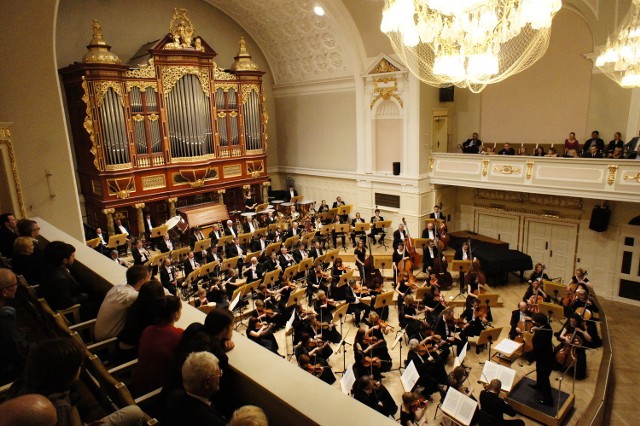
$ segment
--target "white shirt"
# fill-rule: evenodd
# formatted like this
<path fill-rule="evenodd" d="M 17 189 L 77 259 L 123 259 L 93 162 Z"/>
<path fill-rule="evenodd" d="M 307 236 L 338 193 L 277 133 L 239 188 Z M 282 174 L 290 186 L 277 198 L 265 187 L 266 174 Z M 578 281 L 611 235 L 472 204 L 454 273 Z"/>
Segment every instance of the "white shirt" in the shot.
<path fill-rule="evenodd" d="M 101 305 L 97 317 L 95 327 L 95 337 L 97 341 L 105 340 L 111 337 L 115 337 L 123 330 L 128 309 L 138 297 L 138 292 L 129 284 L 113 286 L 106 295 L 104 300 Z"/>
<path fill-rule="evenodd" d="M 123 225 L 119 225 L 118 228 L 121 234 L 129 235 L 128 231 L 127 230 Z"/>

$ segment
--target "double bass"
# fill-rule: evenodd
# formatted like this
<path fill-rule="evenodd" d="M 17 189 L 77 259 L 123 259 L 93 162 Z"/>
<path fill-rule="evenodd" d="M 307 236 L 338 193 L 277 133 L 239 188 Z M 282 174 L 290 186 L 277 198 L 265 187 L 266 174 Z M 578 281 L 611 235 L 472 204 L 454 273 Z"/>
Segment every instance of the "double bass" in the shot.
<path fill-rule="evenodd" d="M 438 284 L 443 290 L 447 290 L 451 288 L 453 284 L 453 278 L 451 274 L 447 269 L 449 264 L 443 259 L 442 250 L 438 249 L 438 252 L 434 259 L 432 268 L 432 272 L 436 275 Z M 438 240 L 438 247 L 440 246 L 439 239 Z"/>
<path fill-rule="evenodd" d="M 411 287 L 417 286 L 416 281 L 412 271 L 415 263 L 414 259 L 419 260 L 419 256 L 416 252 L 405 220 L 403 217 L 402 221 L 405 227 L 406 233 L 406 238 L 404 239 L 403 254 L 403 259 L 397 263 L 397 283 L 401 282 L 404 273 L 408 274 L 407 284 Z M 404 259 L 408 257 L 408 261 Z"/>
<path fill-rule="evenodd" d="M 480 267 L 480 261 L 476 258 L 473 257 L 473 253 L 471 249 L 471 242 L 469 239 L 468 243 L 469 247 L 469 257 L 471 261 L 471 269 L 469 273 L 465 275 L 465 285 L 468 286 L 476 280 L 478 284 L 478 289 L 473 291 L 473 294 L 477 295 L 486 293 L 486 289 L 483 287 L 486 283 L 486 279 L 485 275 L 481 272 Z"/>

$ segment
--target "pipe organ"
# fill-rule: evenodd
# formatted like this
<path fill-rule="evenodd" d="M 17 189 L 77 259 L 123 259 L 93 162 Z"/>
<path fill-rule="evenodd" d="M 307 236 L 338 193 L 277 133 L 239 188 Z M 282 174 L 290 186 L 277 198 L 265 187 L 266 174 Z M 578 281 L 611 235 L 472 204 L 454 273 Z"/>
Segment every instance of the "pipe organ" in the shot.
<path fill-rule="evenodd" d="M 97 21 L 93 21 L 93 36 L 83 60 L 59 70 L 65 91 L 81 190 L 83 194 L 88 225 L 112 228 L 113 219 L 121 219 L 134 235 L 142 232 L 142 209 L 152 214 L 156 222 L 167 220 L 176 207 L 211 201 L 220 201 L 224 193 L 226 204 L 232 208 L 241 205 L 243 192 L 252 187 L 257 202 L 268 182 L 266 163 L 267 136 L 266 131 L 267 119 L 262 88 L 262 73 L 251 59 L 242 37 L 235 61 L 229 70 L 221 70 L 214 61 L 216 53 L 205 40 L 196 35 L 185 9 L 176 9 L 170 24 L 170 32 L 160 40 L 144 45 L 127 64 L 123 64 L 105 41 L 101 27 Z"/>

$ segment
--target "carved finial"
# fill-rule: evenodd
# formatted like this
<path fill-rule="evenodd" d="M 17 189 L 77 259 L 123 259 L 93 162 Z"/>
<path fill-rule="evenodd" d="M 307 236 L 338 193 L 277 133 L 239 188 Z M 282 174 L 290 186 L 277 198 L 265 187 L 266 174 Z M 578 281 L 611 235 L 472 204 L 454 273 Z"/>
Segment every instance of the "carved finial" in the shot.
<path fill-rule="evenodd" d="M 92 38 L 89 45 L 87 47 L 88 51 L 83 58 L 83 62 L 88 63 L 102 63 L 117 64 L 121 63 L 120 58 L 110 51 L 111 47 L 104 39 L 102 28 L 98 21 L 94 19 L 92 22 Z"/>
<path fill-rule="evenodd" d="M 176 49 L 193 48 L 193 37 L 195 32 L 195 28 L 189 18 L 187 9 L 181 8 L 175 8 L 174 13 L 169 25 L 169 32 L 171 35 L 173 42 L 165 45 L 164 49 Z M 198 45 L 194 47 L 198 50 L 204 50 L 202 49 L 198 49 Z"/>
<path fill-rule="evenodd" d="M 233 70 L 238 71 L 257 70 L 258 68 L 256 64 L 251 60 L 251 57 L 246 48 L 246 43 L 243 37 L 241 37 L 239 43 L 239 49 L 238 53 L 236 57 L 234 57 L 235 61 L 231 68 Z"/>

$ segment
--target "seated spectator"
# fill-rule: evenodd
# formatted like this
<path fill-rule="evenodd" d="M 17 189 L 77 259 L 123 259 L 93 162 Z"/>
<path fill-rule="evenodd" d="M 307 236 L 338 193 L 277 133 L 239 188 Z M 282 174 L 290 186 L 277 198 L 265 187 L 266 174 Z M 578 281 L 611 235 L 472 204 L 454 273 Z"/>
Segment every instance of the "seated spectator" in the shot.
<path fill-rule="evenodd" d="M 49 399 L 41 395 L 35 394 L 27 394 L 6 401 L 0 405 L 0 412 L 2 415 L 0 418 L 0 426 L 54 426 L 58 424 L 56 409 Z"/>
<path fill-rule="evenodd" d="M 137 396 L 147 393 L 163 386 L 169 374 L 169 370 L 176 355 L 178 346 L 182 337 L 183 330 L 174 326 L 181 316 L 181 300 L 175 296 L 165 296 L 158 301 L 157 320 L 154 324 L 147 326 L 142 333 L 138 349 L 138 364 L 133 376 L 132 390 Z"/>
<path fill-rule="evenodd" d="M 582 152 L 581 154 L 583 157 L 588 154 L 593 152 L 591 148 L 593 147 L 597 148 L 595 152 L 600 152 L 604 151 L 604 142 L 599 136 L 599 132 L 595 129 L 591 134 L 591 138 L 586 141 L 582 148 Z"/>
<path fill-rule="evenodd" d="M 498 153 L 498 155 L 515 155 L 515 151 L 514 148 L 511 147 L 510 143 L 504 143 L 503 149 L 501 149 Z"/>
<path fill-rule="evenodd" d="M 189 355 L 182 366 L 182 373 L 184 390 L 177 390 L 168 398 L 166 406 L 166 417 L 163 424 L 179 426 L 183 425 L 198 426 L 205 426 L 226 425 L 226 419 L 218 413 L 209 400 L 220 389 L 220 379 L 224 372 L 219 367 L 218 359 L 212 354 L 208 352 L 197 352 Z"/>
<path fill-rule="evenodd" d="M 40 227 L 37 222 L 29 219 L 22 219 L 17 222 L 17 231 L 19 236 L 23 236 L 30 237 L 35 239 L 40 236 Z"/>
<path fill-rule="evenodd" d="M 602 150 L 600 150 L 598 145 L 594 144 L 591 144 L 591 145 L 587 151 L 583 152 L 582 157 L 583 158 L 603 158 Z"/>
<path fill-rule="evenodd" d="M 606 153 L 609 154 L 609 153 L 613 154 L 613 153 L 616 148 L 620 148 L 622 152 L 624 146 L 624 142 L 621 138 L 621 133 L 619 132 L 615 132 L 614 135 L 614 139 L 610 141 L 606 149 Z"/>
<path fill-rule="evenodd" d="M 42 341 L 31 350 L 29 354 L 23 380 L 15 383 L 12 390 L 21 395 L 34 393 L 46 396 L 52 403 L 57 410 L 57 426 L 75 426 L 83 423 L 78 410 L 71 401 L 70 394 L 72 389 L 80 374 L 80 370 L 85 358 L 85 351 L 75 339 L 68 337 L 48 339 Z M 106 426 L 113 425 L 142 425 L 144 420 L 144 415 L 138 406 L 132 405 L 119 410 L 95 423 Z"/>
<path fill-rule="evenodd" d="M 13 258 L 13 243 L 18 236 L 17 229 L 17 222 L 14 215 L 11 213 L 5 213 L 0 216 L 0 253 L 7 258 Z"/>
<path fill-rule="evenodd" d="M 518 155 L 523 156 L 529 156 L 527 148 L 523 146 L 522 146 L 519 148 Z"/>
<path fill-rule="evenodd" d="M 547 151 L 546 157 L 558 157 L 558 155 L 557 151 L 554 147 L 550 147 Z"/>
<path fill-rule="evenodd" d="M 578 155 L 577 151 L 573 149 L 568 149 L 570 150 L 566 150 L 566 154 L 562 157 L 569 158 L 574 158 L 578 157 Z"/>
<path fill-rule="evenodd" d="M 229 426 L 268 426 L 268 421 L 267 417 L 264 412 L 261 408 L 253 405 L 248 405 L 241 407 L 234 412 L 230 422 L 229 421 Z"/>
<path fill-rule="evenodd" d="M 79 282 L 74 278 L 69 269 L 73 264 L 75 260 L 75 248 L 71 245 L 61 241 L 53 241 L 46 246 L 44 255 L 46 266 L 40 281 L 41 283 L 40 290 L 41 296 L 45 298 L 53 310 L 60 310 L 68 308 L 76 304 L 85 302 L 89 299 L 87 292 Z"/>
<path fill-rule="evenodd" d="M 14 254 L 12 261 L 12 268 L 15 273 L 24 277 L 30 285 L 38 284 L 43 271 L 43 257 L 41 252 L 35 250 L 34 241 L 31 237 L 18 237 L 14 242 L 13 250 Z"/>
<path fill-rule="evenodd" d="M 0 384 L 4 384 L 12 381 L 23 371 L 28 350 L 28 344 L 25 333 L 22 329 L 18 327 L 15 308 L 8 305 L 15 297 L 17 290 L 17 282 L 16 277 L 13 272 L 5 268 L 0 268 Z"/>
<path fill-rule="evenodd" d="M 109 338 L 118 336 L 124 327 L 127 312 L 138 296 L 140 290 L 145 283 L 149 281 L 150 277 L 149 271 L 147 267 L 142 265 L 135 265 L 128 269 L 126 275 L 127 283 L 113 286 L 107 293 L 100 307 L 97 317 L 95 327 L 95 338 L 98 340 L 104 340 Z"/>
<path fill-rule="evenodd" d="M 136 299 L 128 310 L 123 328 L 118 337 L 118 346 L 117 348 L 119 361 L 125 361 L 133 359 L 137 356 L 137 350 L 142 333 L 146 327 L 154 322 L 157 315 L 157 311 L 158 305 L 157 300 L 164 296 L 164 290 L 160 282 L 156 280 L 152 280 L 141 287 Z"/>
<path fill-rule="evenodd" d="M 569 138 L 565 140 L 564 145 L 564 153 L 566 156 L 571 149 L 575 152 L 576 152 L 580 150 L 580 145 L 579 141 L 575 138 L 575 133 L 570 131 Z"/>
<path fill-rule="evenodd" d="M 537 146 L 534 151 L 533 156 L 539 156 L 541 157 L 547 155 L 543 146 Z"/>

